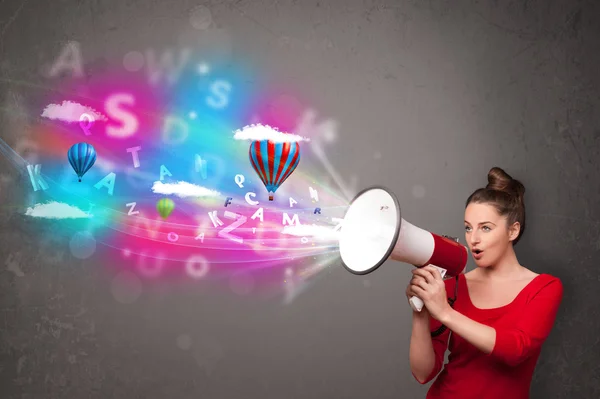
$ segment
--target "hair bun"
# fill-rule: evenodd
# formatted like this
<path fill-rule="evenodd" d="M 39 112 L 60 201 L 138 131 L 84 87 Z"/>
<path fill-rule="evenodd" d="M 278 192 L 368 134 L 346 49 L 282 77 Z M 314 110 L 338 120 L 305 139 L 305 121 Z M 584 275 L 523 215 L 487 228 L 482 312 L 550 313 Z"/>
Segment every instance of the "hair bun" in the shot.
<path fill-rule="evenodd" d="M 505 192 L 513 196 L 515 196 L 520 200 L 522 200 L 525 192 L 525 188 L 523 184 L 518 180 L 514 179 L 501 168 L 497 167 L 493 167 L 488 173 L 488 182 L 486 189 Z"/>

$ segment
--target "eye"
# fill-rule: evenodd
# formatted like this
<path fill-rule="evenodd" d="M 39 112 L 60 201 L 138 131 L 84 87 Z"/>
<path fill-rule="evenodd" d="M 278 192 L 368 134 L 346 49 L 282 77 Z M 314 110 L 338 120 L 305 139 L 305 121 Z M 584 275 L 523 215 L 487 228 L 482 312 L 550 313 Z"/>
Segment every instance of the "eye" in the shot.
<path fill-rule="evenodd" d="M 469 231 L 470 227 L 469 226 L 465 226 L 465 230 L 468 231 Z"/>
<path fill-rule="evenodd" d="M 491 229 L 487 226 L 483 226 L 483 230 L 486 231 L 491 231 Z"/>

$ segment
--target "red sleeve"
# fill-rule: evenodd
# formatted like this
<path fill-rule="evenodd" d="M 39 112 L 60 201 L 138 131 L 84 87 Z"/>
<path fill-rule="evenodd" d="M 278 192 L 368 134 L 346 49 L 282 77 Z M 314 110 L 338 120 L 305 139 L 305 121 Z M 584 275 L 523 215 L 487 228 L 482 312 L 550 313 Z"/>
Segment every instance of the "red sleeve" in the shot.
<path fill-rule="evenodd" d="M 432 337 L 432 342 L 435 355 L 435 364 L 429 376 L 423 381 L 419 381 L 413 373 L 414 378 L 421 384 L 426 384 L 432 380 L 442 369 L 445 357 L 445 353 L 448 347 L 448 341 L 450 333 L 450 329 L 446 329 L 444 332 L 436 337 Z M 452 297 L 456 279 L 445 280 L 447 295 Z M 438 329 L 442 324 L 434 318 L 431 318 L 430 325 L 430 329 L 432 332 Z"/>
<path fill-rule="evenodd" d="M 495 345 L 490 355 L 514 367 L 529 357 L 532 353 L 540 348 L 552 329 L 563 294 L 563 287 L 561 281 L 557 278 L 553 278 L 544 284 L 522 310 L 519 320 L 514 326 L 506 328 L 496 328 L 496 340 Z"/>

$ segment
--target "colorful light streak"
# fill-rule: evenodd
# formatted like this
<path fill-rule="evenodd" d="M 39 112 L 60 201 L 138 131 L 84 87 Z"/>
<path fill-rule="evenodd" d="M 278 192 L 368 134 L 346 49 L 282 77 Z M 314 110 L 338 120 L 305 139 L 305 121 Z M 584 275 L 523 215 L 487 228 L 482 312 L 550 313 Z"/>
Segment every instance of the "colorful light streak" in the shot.
<path fill-rule="evenodd" d="M 284 96 L 242 68 L 221 68 L 201 77 L 190 67 L 171 85 L 150 85 L 142 72 L 135 73 L 113 69 L 85 83 L 77 79 L 61 84 L 60 90 L 46 90 L 37 98 L 45 105 L 71 101 L 90 107 L 106 116 L 107 120 L 95 120 L 84 130 L 77 119 L 71 123 L 38 117 L 26 135 L 39 147 L 36 162 L 42 165 L 42 176 L 50 188 L 36 191 L 31 186 L 28 206 L 49 201 L 65 203 L 90 213 L 89 219 L 59 221 L 60 228 L 71 233 L 88 231 L 102 249 L 96 252 L 110 266 L 122 268 L 131 267 L 132 259 L 139 258 L 137 265 L 152 275 L 148 263 L 161 264 L 159 275 L 183 270 L 203 276 L 221 277 L 247 271 L 265 271 L 276 281 L 282 281 L 282 270 L 301 262 L 305 271 L 297 275 L 314 276 L 321 267 L 337 260 L 337 245 L 336 241 L 282 234 L 284 227 L 295 222 L 335 227 L 334 219 L 342 217 L 348 200 L 318 181 L 323 177 L 309 145 L 302 145 L 302 156 L 299 166 L 278 191 L 274 201 L 268 201 L 268 193 L 247 158 L 250 141 L 233 140 L 233 131 L 251 123 L 259 123 L 275 126 L 281 131 L 294 132 L 305 106 L 287 88 Z M 65 155 L 71 145 L 82 141 L 92 144 L 97 151 L 98 161 L 79 183 Z M 220 196 L 198 198 L 152 193 L 152 187 L 166 170 L 163 183 L 187 182 L 218 191 Z M 177 205 L 167 220 L 161 220 L 156 210 L 156 201 L 169 196 Z M 27 163 L 2 142 L 2 151 L 23 174 Z M 113 192 L 98 184 L 112 172 L 114 176 Z M 224 230 L 238 218 L 246 218 L 238 227 L 224 235 Z M 257 205 L 250 205 L 244 198 L 249 191 L 256 194 Z M 223 224 L 215 226 L 209 214 L 214 211 Z M 236 182 L 235 175 L 244 175 L 243 188 Z M 318 192 L 318 201 L 311 197 L 309 187 Z M 206 162 L 204 171 L 199 170 L 198 159 Z M 290 207 L 290 196 L 296 203 Z M 233 199 L 225 206 L 228 197 Z M 36 112 L 41 115 L 43 107 Z"/>

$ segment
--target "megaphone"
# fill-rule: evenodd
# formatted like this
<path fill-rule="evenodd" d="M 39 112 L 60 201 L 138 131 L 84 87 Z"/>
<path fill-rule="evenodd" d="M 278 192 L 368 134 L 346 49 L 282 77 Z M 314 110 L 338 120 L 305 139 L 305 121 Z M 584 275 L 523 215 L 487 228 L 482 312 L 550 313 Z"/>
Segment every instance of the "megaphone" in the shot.
<path fill-rule="evenodd" d="M 402 218 L 400 206 L 396 196 L 389 190 L 381 186 L 374 186 L 365 189 L 358 193 L 351 202 L 343 218 L 339 235 L 339 250 L 343 266 L 353 274 L 362 275 L 373 272 L 387 260 L 391 259 L 419 267 L 430 265 L 436 266 L 441 272 L 442 277 L 453 277 L 461 273 L 465 268 L 468 256 L 467 248 L 450 237 L 435 234 L 413 225 Z M 421 312 L 423 305 L 422 300 L 414 295 L 409 301 L 413 310 Z"/>

